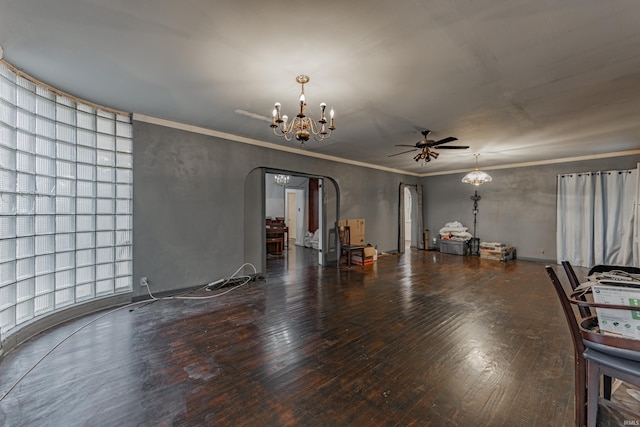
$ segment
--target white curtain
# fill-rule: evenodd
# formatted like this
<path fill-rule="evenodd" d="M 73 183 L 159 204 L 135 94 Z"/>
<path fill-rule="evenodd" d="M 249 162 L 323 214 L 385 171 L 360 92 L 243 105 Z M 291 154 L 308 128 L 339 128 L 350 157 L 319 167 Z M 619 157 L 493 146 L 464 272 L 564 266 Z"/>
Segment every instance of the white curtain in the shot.
<path fill-rule="evenodd" d="M 589 267 L 602 264 L 609 265 L 638 265 L 640 246 L 638 242 L 638 230 L 637 201 L 639 190 L 639 169 L 616 171 L 578 173 L 558 175 L 557 210 L 557 250 L 558 262 L 566 260 L 577 266 Z"/>

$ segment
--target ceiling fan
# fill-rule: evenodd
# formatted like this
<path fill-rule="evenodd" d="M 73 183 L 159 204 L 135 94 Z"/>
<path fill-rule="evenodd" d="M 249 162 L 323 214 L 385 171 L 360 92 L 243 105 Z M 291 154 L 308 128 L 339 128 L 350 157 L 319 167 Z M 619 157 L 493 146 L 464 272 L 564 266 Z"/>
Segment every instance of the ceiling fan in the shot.
<path fill-rule="evenodd" d="M 416 162 L 422 160 L 425 162 L 430 162 L 432 158 L 437 159 L 440 154 L 432 150 L 435 146 L 439 149 L 468 149 L 470 146 L 440 146 L 443 144 L 458 140 L 454 137 L 448 137 L 437 141 L 428 139 L 428 135 L 430 134 L 431 130 L 425 130 L 421 132 L 425 139 L 418 141 L 415 145 L 397 144 L 394 146 L 405 147 L 411 147 L 413 149 L 387 156 L 391 157 L 419 150 L 421 151 L 413 158 Z"/>

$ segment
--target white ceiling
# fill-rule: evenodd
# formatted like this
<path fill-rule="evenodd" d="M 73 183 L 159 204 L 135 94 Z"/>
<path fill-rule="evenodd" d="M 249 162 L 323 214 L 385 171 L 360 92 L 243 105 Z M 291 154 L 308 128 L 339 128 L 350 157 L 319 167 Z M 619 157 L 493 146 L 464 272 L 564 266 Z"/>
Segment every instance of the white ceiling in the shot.
<path fill-rule="evenodd" d="M 273 143 L 299 147 L 274 136 L 267 122 L 247 114 L 269 117 L 275 101 L 281 102 L 285 113 L 292 117 L 300 90 L 294 76 L 303 73 L 312 77 L 305 89 L 310 113 L 318 117 L 318 104 L 323 101 L 336 109 L 336 131 L 329 141 L 305 143 L 304 150 L 422 174 L 473 168 L 473 153 L 480 153 L 480 167 L 488 169 L 502 165 L 606 154 L 640 149 L 640 1 L 634 0 L 436 0 L 353 1 L 233 0 L 0 0 L 0 40 L 5 60 L 34 77 L 80 98 L 113 108 Z M 387 157 L 404 149 L 393 144 L 413 144 L 421 139 L 420 130 L 431 129 L 433 140 L 455 135 L 455 145 L 470 145 L 470 150 L 442 150 L 438 159 L 423 166 L 411 159 L 415 153 Z"/>

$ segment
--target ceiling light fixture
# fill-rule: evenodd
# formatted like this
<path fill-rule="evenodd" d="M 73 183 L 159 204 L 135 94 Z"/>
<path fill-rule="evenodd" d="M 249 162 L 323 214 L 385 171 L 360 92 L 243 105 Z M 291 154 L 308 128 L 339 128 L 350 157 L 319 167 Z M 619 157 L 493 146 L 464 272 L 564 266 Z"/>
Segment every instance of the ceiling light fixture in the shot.
<path fill-rule="evenodd" d="M 296 77 L 296 81 L 301 85 L 301 94 L 299 98 L 299 104 L 300 110 L 296 117 L 289 121 L 287 115 L 281 115 L 281 104 L 278 102 L 275 103 L 272 115 L 272 119 L 270 127 L 274 129 L 274 134 L 280 137 L 284 137 L 288 142 L 293 138 L 303 143 L 312 137 L 319 142 L 330 137 L 335 128 L 334 123 L 334 112 L 333 107 L 330 111 L 330 122 L 327 129 L 327 121 L 325 115 L 326 105 L 324 102 L 320 104 L 321 114 L 320 120 L 317 122 L 305 114 L 305 109 L 307 105 L 304 92 L 304 86 L 310 79 L 308 75 L 301 74 Z"/>
<path fill-rule="evenodd" d="M 286 175 L 278 174 L 274 176 L 274 182 L 277 184 L 281 186 L 285 186 L 289 183 L 290 177 L 291 176 Z"/>
<path fill-rule="evenodd" d="M 478 186 L 487 182 L 492 181 L 492 177 L 485 172 L 478 169 L 478 158 L 480 154 L 474 154 L 476 166 L 474 170 L 465 175 L 462 179 L 462 182 Z"/>

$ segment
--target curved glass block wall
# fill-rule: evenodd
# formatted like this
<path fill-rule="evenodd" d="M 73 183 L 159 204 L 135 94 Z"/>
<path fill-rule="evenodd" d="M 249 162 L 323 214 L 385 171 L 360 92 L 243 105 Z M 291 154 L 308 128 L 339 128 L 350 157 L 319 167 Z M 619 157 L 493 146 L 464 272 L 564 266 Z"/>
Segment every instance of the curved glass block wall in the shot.
<path fill-rule="evenodd" d="M 0 62 L 0 337 L 5 338 L 25 323 L 44 315 L 95 299 L 132 291 L 132 131 L 131 116 L 107 111 L 57 93 L 18 74 Z"/>

